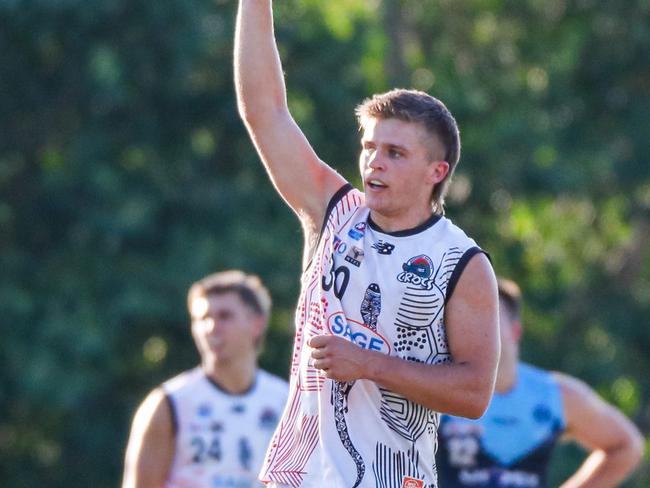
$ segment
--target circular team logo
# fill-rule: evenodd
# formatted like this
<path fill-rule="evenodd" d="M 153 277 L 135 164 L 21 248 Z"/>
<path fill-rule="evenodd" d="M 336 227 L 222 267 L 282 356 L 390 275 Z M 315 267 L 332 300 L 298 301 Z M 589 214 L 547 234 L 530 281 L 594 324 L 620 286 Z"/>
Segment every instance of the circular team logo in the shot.
<path fill-rule="evenodd" d="M 402 267 L 403 271 L 397 275 L 397 279 L 398 281 L 420 287 L 424 289 L 431 290 L 434 286 L 433 281 L 430 277 L 432 276 L 434 268 L 432 260 L 427 255 L 419 255 L 409 259 L 406 263 L 403 263 Z"/>
<path fill-rule="evenodd" d="M 433 271 L 433 264 L 431 260 L 428 256 L 424 255 L 420 255 L 410 259 L 402 265 L 403 271 L 408 273 L 412 273 L 421 278 L 429 278 Z"/>

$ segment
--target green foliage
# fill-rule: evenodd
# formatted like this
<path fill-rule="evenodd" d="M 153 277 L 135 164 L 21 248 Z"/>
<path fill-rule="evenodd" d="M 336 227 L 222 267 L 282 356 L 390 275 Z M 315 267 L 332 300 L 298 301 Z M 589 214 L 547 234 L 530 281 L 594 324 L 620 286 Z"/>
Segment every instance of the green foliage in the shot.
<path fill-rule="evenodd" d="M 272 290 L 276 307 L 261 361 L 266 368 L 285 376 L 291 350 L 291 325 L 301 263 L 301 233 L 297 220 L 275 193 L 261 167 L 235 110 L 231 65 L 234 2 L 204 0 L 48 2 L 0 1 L 0 270 L 0 307 L 4 332 L 0 378 L 0 476 L 4 486 L 117 486 L 131 414 L 149 389 L 198 360 L 188 331 L 185 294 L 190 283 L 215 269 L 240 268 L 259 274 Z M 329 1 L 297 0 L 276 3 L 276 26 L 294 115 L 321 157 L 355 181 L 358 136 L 353 107 L 370 93 L 401 84 L 426 90 L 445 101 L 460 122 L 464 153 L 448 198 L 448 213 L 490 252 L 498 272 L 520 281 L 526 295 L 524 357 L 535 364 L 580 376 L 627 413 L 647 433 L 650 429 L 650 328 L 650 174 L 648 138 L 650 12 L 646 1 L 426 0 Z M 574 470 L 582 455 L 571 447 L 556 457 L 554 480 Z M 646 486 L 650 477 L 647 465 L 627 486 Z"/>

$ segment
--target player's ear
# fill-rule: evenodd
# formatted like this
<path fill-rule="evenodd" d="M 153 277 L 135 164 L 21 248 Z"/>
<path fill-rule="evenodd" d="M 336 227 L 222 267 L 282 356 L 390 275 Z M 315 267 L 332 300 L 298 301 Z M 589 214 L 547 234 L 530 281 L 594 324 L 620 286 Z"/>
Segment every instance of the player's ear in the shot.
<path fill-rule="evenodd" d="M 256 342 L 262 337 L 265 331 L 267 320 L 263 315 L 256 314 L 252 314 L 252 318 L 251 320 L 253 327 L 253 335 Z"/>
<path fill-rule="evenodd" d="M 520 341 L 523 334 L 523 328 L 520 320 L 514 320 L 511 324 L 512 337 L 515 342 L 519 342 Z"/>
<path fill-rule="evenodd" d="M 449 172 L 450 164 L 446 161 L 440 160 L 442 161 L 434 161 L 430 163 L 429 170 L 429 174 L 430 182 L 435 185 L 443 181 Z"/>

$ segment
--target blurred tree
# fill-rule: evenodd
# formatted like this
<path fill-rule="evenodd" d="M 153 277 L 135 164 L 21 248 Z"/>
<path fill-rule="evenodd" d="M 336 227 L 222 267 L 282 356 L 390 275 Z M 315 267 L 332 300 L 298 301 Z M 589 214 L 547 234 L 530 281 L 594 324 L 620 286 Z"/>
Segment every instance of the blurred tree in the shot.
<path fill-rule="evenodd" d="M 292 311 L 299 284 L 301 240 L 298 223 L 272 189 L 235 112 L 231 67 L 234 3 L 223 0 L 69 1 L 0 1 L 0 300 L 4 336 L 0 365 L 0 476 L 5 487 L 117 486 L 129 421 L 137 402 L 156 383 L 198 361 L 188 332 L 185 293 L 192 281 L 215 269 L 240 268 L 257 273 L 271 286 L 276 306 L 262 364 L 285 375 L 291 346 Z M 561 369 L 584 378 L 636 420 L 646 433 L 650 430 L 650 328 L 650 231 L 649 98 L 650 86 L 648 5 L 646 1 L 426 0 L 294 0 L 276 3 L 276 28 L 287 77 L 291 110 L 322 158 L 356 181 L 358 135 L 352 109 L 365 95 L 397 85 L 424 89 L 445 101 L 460 122 L 464 154 L 448 200 L 448 211 L 492 254 L 497 271 L 520 281 L 527 295 L 525 357 L 541 366 Z M 575 465 L 580 454 L 573 450 L 557 460 L 556 480 Z M 645 487 L 650 479 L 647 465 L 628 486 Z"/>

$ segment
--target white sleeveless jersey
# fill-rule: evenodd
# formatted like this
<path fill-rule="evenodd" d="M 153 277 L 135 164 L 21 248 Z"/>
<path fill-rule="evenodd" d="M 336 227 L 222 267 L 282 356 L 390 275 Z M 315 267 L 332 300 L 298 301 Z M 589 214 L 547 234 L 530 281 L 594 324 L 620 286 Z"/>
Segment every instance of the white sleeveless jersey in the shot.
<path fill-rule="evenodd" d="M 172 411 L 172 416 L 176 433 L 175 455 L 166 488 L 245 488 L 261 486 L 256 478 L 270 440 L 285 405 L 287 394 L 287 382 L 262 370 L 258 370 L 254 384 L 248 392 L 240 395 L 230 394 L 221 389 L 204 374 L 200 367 L 180 374 L 162 385 Z"/>
<path fill-rule="evenodd" d="M 468 259 L 482 250 L 447 218 L 435 216 L 417 228 L 402 232 L 385 234 L 370 220 L 363 193 L 346 185 L 332 198 L 316 251 L 302 278 L 302 288 L 296 316 L 295 344 L 292 360 L 289 400 L 268 452 L 260 477 L 272 486 L 347 488 L 359 487 L 386 488 L 437 488 L 435 458 L 438 414 L 370 381 L 339 382 L 328 379 L 312 365 L 308 340 L 317 334 L 333 334 L 348 339 L 362 348 L 378 351 L 407 360 L 432 364 L 450 362 L 444 324 L 444 307 Z"/>

